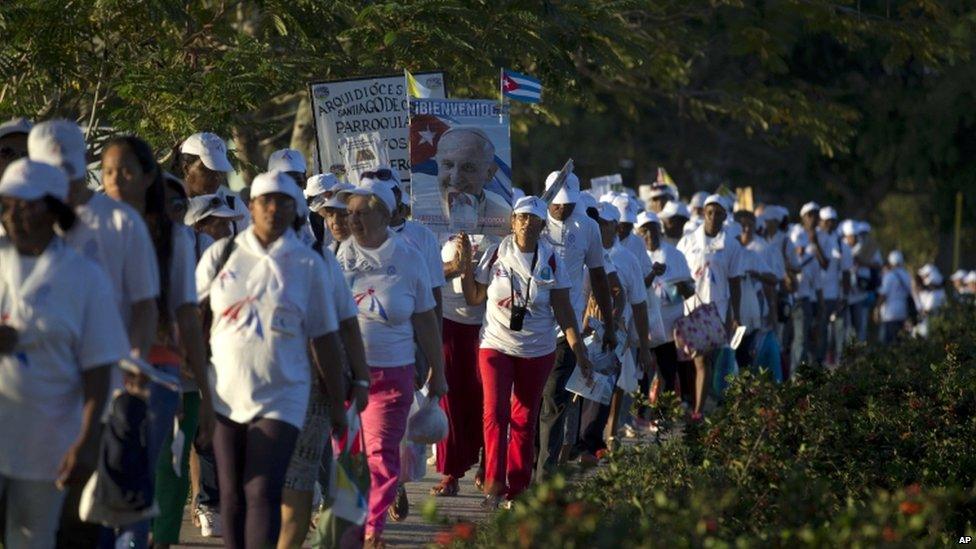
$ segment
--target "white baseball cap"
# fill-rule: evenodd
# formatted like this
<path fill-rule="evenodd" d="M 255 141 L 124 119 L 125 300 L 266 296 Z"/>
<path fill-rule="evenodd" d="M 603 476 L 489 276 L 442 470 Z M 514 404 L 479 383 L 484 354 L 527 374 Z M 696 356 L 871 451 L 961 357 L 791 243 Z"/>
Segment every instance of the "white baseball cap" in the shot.
<path fill-rule="evenodd" d="M 848 219 L 840 223 L 839 227 L 840 231 L 843 236 L 857 236 L 857 227 L 856 223 L 852 220 Z"/>
<path fill-rule="evenodd" d="M 904 257 L 902 253 L 898 250 L 894 250 L 889 253 L 887 257 L 888 264 L 894 266 L 901 266 L 904 262 Z"/>
<path fill-rule="evenodd" d="M 726 200 L 721 195 L 717 194 L 712 194 L 705 199 L 703 206 L 707 206 L 711 204 L 715 204 L 720 206 L 728 212 L 729 209 Z"/>
<path fill-rule="evenodd" d="M 638 214 L 635 225 L 639 227 L 649 223 L 655 223 L 660 224 L 660 220 L 657 214 L 647 211 L 645 211 Z"/>
<path fill-rule="evenodd" d="M 37 124 L 30 131 L 28 138 L 28 149 L 29 157 L 33 160 L 57 166 L 64 170 L 69 181 L 83 179 L 87 171 L 87 162 L 86 157 L 87 149 L 81 129 L 75 122 L 63 119 L 56 119 Z"/>
<path fill-rule="evenodd" d="M 525 213 L 533 215 L 541 219 L 545 220 L 547 216 L 547 208 L 546 203 L 536 196 L 528 195 L 517 200 L 514 205 L 513 210 L 513 214 L 521 214 Z"/>
<path fill-rule="evenodd" d="M 194 197 L 189 200 L 186 214 L 184 216 L 184 223 L 188 226 L 192 226 L 198 222 L 208 217 L 214 217 L 230 219 L 238 219 L 243 216 L 229 207 L 225 200 L 215 194 L 207 194 Z"/>
<path fill-rule="evenodd" d="M 621 213 L 618 207 L 611 203 L 605 202 L 600 202 L 597 207 L 598 216 L 600 220 L 610 222 L 620 222 L 621 218 Z"/>
<path fill-rule="evenodd" d="M 584 212 L 590 208 L 596 208 L 598 204 L 597 200 L 591 193 L 587 192 L 581 192 L 578 197 L 577 203 L 581 208 Z"/>
<path fill-rule="evenodd" d="M 0 138 L 14 134 L 23 134 L 27 135 L 33 127 L 33 123 L 26 118 L 20 117 L 8 120 L 0 125 Z"/>
<path fill-rule="evenodd" d="M 224 141 L 218 135 L 208 132 L 200 132 L 190 136 L 182 143 L 180 153 L 195 155 L 199 157 L 207 168 L 214 171 L 223 172 L 232 172 L 233 168 L 230 163 L 227 157 L 227 147 Z"/>
<path fill-rule="evenodd" d="M 968 273 L 965 270 L 959 269 L 951 275 L 950 280 L 954 282 L 964 280 Z"/>
<path fill-rule="evenodd" d="M 694 193 L 691 199 L 690 203 L 690 207 L 695 208 L 700 208 L 704 207 L 705 203 L 709 196 L 709 193 L 703 191 L 699 191 Z"/>
<path fill-rule="evenodd" d="M 307 178 L 304 192 L 305 198 L 311 198 L 326 192 L 339 192 L 337 188 L 341 183 L 333 173 L 325 173 L 323 174 L 317 174 Z"/>
<path fill-rule="evenodd" d="M 21 158 L 10 164 L 4 172 L 0 184 L 0 196 L 6 196 L 31 201 L 36 200 L 49 195 L 63 202 L 67 201 L 68 189 L 68 181 L 64 171 L 53 165 L 25 158 Z"/>
<path fill-rule="evenodd" d="M 866 222 L 858 222 L 857 226 L 858 234 L 865 234 L 871 232 L 871 225 Z"/>
<path fill-rule="evenodd" d="M 315 212 L 326 207 L 346 209 L 345 202 L 338 197 L 338 192 L 355 188 L 355 186 L 349 183 L 336 181 L 338 183 L 327 190 L 335 194 L 330 198 L 327 198 L 321 193 L 311 200 L 308 207 Z"/>
<path fill-rule="evenodd" d="M 806 214 L 816 211 L 819 215 L 820 207 L 818 203 L 812 201 L 803 205 L 800 211 L 800 215 L 803 216 L 808 215 Z"/>
<path fill-rule="evenodd" d="M 288 195 L 295 201 L 296 211 L 300 213 L 307 207 L 305 199 L 302 191 L 292 177 L 285 172 L 278 170 L 262 173 L 254 178 L 250 187 L 250 198 L 253 200 L 262 195 L 274 193 L 280 193 Z"/>
<path fill-rule="evenodd" d="M 691 216 L 688 208 L 683 202 L 671 200 L 667 203 L 657 215 L 656 217 L 660 219 L 669 219 L 675 217 L 681 217 L 690 218 Z"/>
<path fill-rule="evenodd" d="M 580 193 L 580 185 L 578 177 L 570 172 L 567 176 L 562 188 L 556 194 L 552 201 L 553 204 L 574 204 L 578 201 Z M 552 171 L 546 179 L 545 188 L 548 189 L 554 184 L 559 174 L 559 171 Z"/>
<path fill-rule="evenodd" d="M 632 203 L 629 196 L 625 195 L 616 197 L 609 203 L 618 210 L 618 222 L 630 223 L 635 224 L 637 211 L 633 207 Z"/>
<path fill-rule="evenodd" d="M 964 282 L 968 284 L 976 283 L 976 271 L 969 271 L 966 275 L 964 279 Z"/>
<path fill-rule="evenodd" d="M 354 196 L 375 196 L 384 204 L 391 216 L 397 207 L 397 202 L 389 181 L 377 180 L 366 177 L 360 180 L 360 184 L 352 188 L 341 190 L 335 195 L 348 204 L 349 197 Z"/>
<path fill-rule="evenodd" d="M 835 220 L 839 217 L 836 209 L 830 206 L 827 206 L 820 209 L 819 214 L 820 218 L 824 220 Z"/>
<path fill-rule="evenodd" d="M 306 163 L 304 157 L 300 151 L 289 148 L 274 151 L 270 156 L 268 162 L 268 171 L 278 170 L 288 172 L 296 172 L 305 173 L 307 169 Z"/>

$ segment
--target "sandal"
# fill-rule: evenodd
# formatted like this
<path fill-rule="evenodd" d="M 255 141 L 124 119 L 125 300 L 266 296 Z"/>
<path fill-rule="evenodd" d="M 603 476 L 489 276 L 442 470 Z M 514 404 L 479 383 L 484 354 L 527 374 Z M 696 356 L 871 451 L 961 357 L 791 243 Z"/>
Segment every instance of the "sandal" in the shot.
<path fill-rule="evenodd" d="M 438 485 L 430 489 L 430 495 L 437 497 L 454 497 L 458 495 L 459 491 L 459 485 L 458 480 L 452 477 L 444 477 Z"/>
<path fill-rule="evenodd" d="M 385 549 L 386 545 L 384 541 L 378 536 L 372 535 L 374 536 L 368 536 L 364 539 L 364 543 L 363 545 L 364 549 Z"/>
<path fill-rule="evenodd" d="M 393 503 L 388 510 L 389 519 L 395 522 L 401 522 L 409 516 L 409 512 L 410 506 L 404 484 L 398 484 L 396 497 Z"/>
<path fill-rule="evenodd" d="M 478 491 L 484 491 L 485 470 L 483 468 L 479 468 L 474 478 L 474 484 Z"/>
<path fill-rule="evenodd" d="M 480 505 L 481 509 L 487 511 L 494 511 L 498 509 L 501 503 L 502 499 L 502 495 L 486 495 L 482 501 Z"/>

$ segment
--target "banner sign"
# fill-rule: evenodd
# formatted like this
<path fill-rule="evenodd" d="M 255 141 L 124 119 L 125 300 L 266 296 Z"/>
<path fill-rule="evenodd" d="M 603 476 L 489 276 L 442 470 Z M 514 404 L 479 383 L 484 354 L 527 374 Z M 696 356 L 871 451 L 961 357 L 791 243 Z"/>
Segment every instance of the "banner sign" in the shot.
<path fill-rule="evenodd" d="M 410 99 L 410 116 L 411 210 L 413 219 L 425 224 L 436 233 L 453 233 L 462 230 L 471 234 L 507 235 L 510 231 L 512 195 L 511 174 L 511 150 L 507 107 L 494 100 Z"/>
<path fill-rule="evenodd" d="M 391 168 L 399 171 L 402 182 L 410 179 L 408 131 L 408 104 L 404 74 L 313 83 L 309 84 L 316 138 L 315 173 L 331 172 L 341 177 L 350 169 L 346 158 L 357 158 L 356 151 L 350 151 L 350 146 L 357 147 L 372 141 L 373 133 L 378 134 L 384 151 L 379 156 L 388 158 Z M 433 97 L 446 98 L 445 72 L 427 72 L 413 75 L 430 90 Z"/>

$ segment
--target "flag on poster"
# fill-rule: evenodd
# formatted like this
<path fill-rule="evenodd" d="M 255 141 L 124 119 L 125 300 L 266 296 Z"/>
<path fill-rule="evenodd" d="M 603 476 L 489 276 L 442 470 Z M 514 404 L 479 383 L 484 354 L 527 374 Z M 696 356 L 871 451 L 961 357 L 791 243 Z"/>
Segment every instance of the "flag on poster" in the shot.
<path fill-rule="evenodd" d="M 541 103 L 542 86 L 540 81 L 533 77 L 504 69 L 502 69 L 501 80 L 501 87 L 503 96 L 515 100 L 530 103 Z"/>
<path fill-rule="evenodd" d="M 426 225 L 436 233 L 451 233 L 463 230 L 471 234 L 486 234 L 505 235 L 509 233 L 512 200 L 511 175 L 511 152 L 508 114 L 505 106 L 490 100 L 417 99 L 410 102 L 411 211 L 414 219 Z"/>
<path fill-rule="evenodd" d="M 404 69 L 404 73 L 407 85 L 408 96 L 414 98 L 430 98 L 432 93 L 431 90 L 426 87 L 417 80 L 408 70 Z"/>

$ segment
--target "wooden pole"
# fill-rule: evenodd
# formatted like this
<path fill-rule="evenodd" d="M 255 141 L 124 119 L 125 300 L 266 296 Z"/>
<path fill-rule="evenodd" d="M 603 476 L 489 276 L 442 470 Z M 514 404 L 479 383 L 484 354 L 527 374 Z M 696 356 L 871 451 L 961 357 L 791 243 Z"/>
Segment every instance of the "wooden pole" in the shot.
<path fill-rule="evenodd" d="M 953 259 L 952 266 L 952 272 L 958 271 L 960 264 L 961 229 L 963 208 L 963 195 L 961 191 L 957 191 L 956 196 L 956 203 L 954 225 Z"/>

